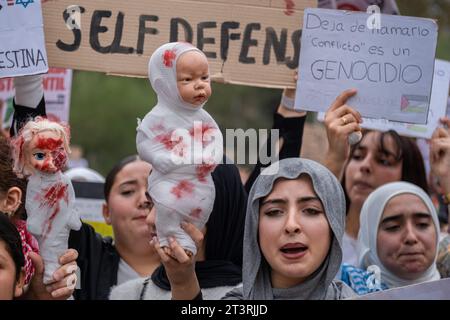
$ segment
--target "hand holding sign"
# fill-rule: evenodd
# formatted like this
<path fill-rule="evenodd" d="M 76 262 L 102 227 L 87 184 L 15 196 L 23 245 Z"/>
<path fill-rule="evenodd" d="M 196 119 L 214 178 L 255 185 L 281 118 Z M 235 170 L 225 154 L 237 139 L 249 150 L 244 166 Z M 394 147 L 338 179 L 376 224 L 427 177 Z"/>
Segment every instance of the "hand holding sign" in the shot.
<path fill-rule="evenodd" d="M 345 103 L 358 92 L 354 89 L 350 89 L 343 92 L 337 97 L 328 110 L 325 116 L 325 123 L 329 145 L 328 150 L 328 154 L 326 166 L 338 177 L 345 161 L 349 155 L 350 147 L 349 138 L 355 132 L 360 132 L 361 130 L 360 123 L 362 122 L 360 113 Z"/>
<path fill-rule="evenodd" d="M 301 43 L 300 66 L 300 78 L 297 84 L 300 89 L 296 99 L 296 107 L 313 111 L 325 111 L 338 93 L 349 87 L 357 88 L 359 94 L 350 101 L 364 116 L 413 123 L 426 124 L 431 92 L 434 58 L 437 39 L 437 24 L 429 19 L 382 15 L 382 24 L 380 29 L 369 29 L 366 24 L 369 14 L 322 9 L 306 9 L 305 13 Z"/>

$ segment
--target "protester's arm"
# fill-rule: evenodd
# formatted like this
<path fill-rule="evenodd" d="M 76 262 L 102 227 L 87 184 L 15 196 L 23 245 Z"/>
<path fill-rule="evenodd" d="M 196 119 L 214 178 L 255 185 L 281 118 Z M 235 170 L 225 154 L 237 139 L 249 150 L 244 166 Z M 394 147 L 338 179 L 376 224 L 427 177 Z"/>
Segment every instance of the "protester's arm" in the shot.
<path fill-rule="evenodd" d="M 195 256 L 188 256 L 183 248 L 178 243 L 175 239 L 169 239 L 170 250 L 164 250 L 160 245 L 156 237 L 151 242 L 161 259 L 171 286 L 172 296 L 172 300 L 198 300 L 202 299 L 201 290 L 195 271 Z M 204 234 L 192 224 L 188 223 L 182 223 L 182 227 L 186 232 L 194 241 L 197 247 L 197 252 L 203 242 Z"/>
<path fill-rule="evenodd" d="M 31 76 L 14 77 L 15 96 L 13 102 L 14 112 L 13 121 L 10 130 L 11 137 L 16 135 L 26 122 L 38 116 L 46 116 L 43 85 L 42 81 L 43 75 L 35 75 Z"/>
<path fill-rule="evenodd" d="M 278 153 L 279 160 L 294 157 L 299 157 L 301 149 L 303 132 L 307 113 L 303 111 L 294 111 L 292 108 L 296 90 L 287 88 L 283 90 L 282 98 L 278 107 L 274 115 L 273 129 L 279 130 Z M 245 184 L 246 191 L 249 192 L 253 184 L 259 175 L 262 169 L 270 165 L 270 163 L 263 165 L 258 156 L 258 160 L 256 165 Z M 266 143 L 268 155 L 271 155 L 271 136 L 269 135 Z"/>
<path fill-rule="evenodd" d="M 350 146 L 348 140 L 349 135 L 355 131 L 361 131 L 360 123 L 362 122 L 361 115 L 345 103 L 351 97 L 356 94 L 356 90 L 350 89 L 340 94 L 332 104 L 326 113 L 324 122 L 326 129 L 328 141 L 328 152 L 323 164 L 339 179 L 341 178 L 343 169 L 350 152 Z"/>
<path fill-rule="evenodd" d="M 52 275 L 55 281 L 48 285 L 44 285 L 43 281 L 44 269 L 44 263 L 41 257 L 37 253 L 31 252 L 30 257 L 35 267 L 35 273 L 31 281 L 29 289 L 23 298 L 33 300 L 66 300 L 70 298 L 74 291 L 77 279 L 76 276 L 76 270 L 77 266 L 76 261 L 78 254 L 76 250 L 72 249 L 68 249 L 65 254 L 60 257 L 59 262 L 62 266 Z"/>

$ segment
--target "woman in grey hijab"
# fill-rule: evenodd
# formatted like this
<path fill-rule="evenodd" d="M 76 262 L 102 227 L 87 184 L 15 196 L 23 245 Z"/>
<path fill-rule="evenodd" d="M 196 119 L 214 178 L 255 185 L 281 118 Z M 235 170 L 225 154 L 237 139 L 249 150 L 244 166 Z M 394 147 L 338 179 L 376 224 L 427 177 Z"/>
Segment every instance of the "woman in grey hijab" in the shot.
<path fill-rule="evenodd" d="M 224 299 L 268 300 L 277 299 L 341 299 L 354 296 L 354 292 L 342 282 L 334 279 L 339 270 L 342 258 L 342 239 L 345 228 L 345 202 L 343 190 L 339 182 L 329 170 L 314 161 L 296 158 L 280 160 L 264 170 L 253 185 L 249 195 L 245 225 L 243 268 L 243 286 L 229 292 Z"/>

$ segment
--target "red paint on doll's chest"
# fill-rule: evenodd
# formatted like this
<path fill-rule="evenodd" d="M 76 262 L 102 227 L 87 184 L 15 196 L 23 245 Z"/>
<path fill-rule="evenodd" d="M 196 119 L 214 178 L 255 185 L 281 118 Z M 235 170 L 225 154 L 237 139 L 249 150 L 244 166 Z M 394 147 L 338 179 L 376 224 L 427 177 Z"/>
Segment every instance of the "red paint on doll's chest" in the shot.
<path fill-rule="evenodd" d="M 46 207 L 52 210 L 51 214 L 45 222 L 44 220 L 44 228 L 43 239 L 45 240 L 52 229 L 52 225 L 54 220 L 60 211 L 60 201 L 64 201 L 68 204 L 68 185 L 64 183 L 59 182 L 43 190 L 43 194 L 39 194 L 36 200 L 40 201 L 40 208 Z"/>
<path fill-rule="evenodd" d="M 171 193 L 178 199 L 182 198 L 182 197 L 191 195 L 194 191 L 194 184 L 190 182 L 187 180 L 181 180 L 176 186 L 171 189 Z"/>
<path fill-rule="evenodd" d="M 206 182 L 206 178 L 209 173 L 210 173 L 215 169 L 216 165 L 214 164 L 203 164 L 196 167 L 196 169 L 197 179 L 201 182 Z"/>
<path fill-rule="evenodd" d="M 210 124 L 206 123 L 202 123 L 201 128 L 199 125 L 192 127 L 189 131 L 190 135 L 195 138 L 199 139 L 201 141 L 203 140 L 203 136 L 210 130 L 215 130 L 215 127 Z"/>
<path fill-rule="evenodd" d="M 172 138 L 172 132 L 168 133 L 161 134 L 155 137 L 155 139 L 160 143 L 162 143 L 167 150 L 172 150 L 178 143 L 178 141 L 173 141 Z"/>
<path fill-rule="evenodd" d="M 64 200 L 68 203 L 68 199 L 67 184 L 62 183 L 58 183 L 44 190 L 45 193 L 42 200 L 43 200 L 46 206 L 50 207 L 54 207 L 59 201 Z"/>

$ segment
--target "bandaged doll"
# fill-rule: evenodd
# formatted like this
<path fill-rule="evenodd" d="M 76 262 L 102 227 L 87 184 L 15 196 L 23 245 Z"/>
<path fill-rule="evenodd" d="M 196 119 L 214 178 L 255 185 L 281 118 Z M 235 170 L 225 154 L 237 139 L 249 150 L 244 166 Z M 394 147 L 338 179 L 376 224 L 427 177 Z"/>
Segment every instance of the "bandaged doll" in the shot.
<path fill-rule="evenodd" d="M 217 164 L 222 161 L 223 150 L 222 135 L 215 121 L 203 108 L 211 93 L 208 62 L 203 52 L 188 43 L 177 42 L 164 44 L 154 52 L 149 61 L 149 78 L 158 100 L 157 104 L 137 126 L 137 149 L 140 157 L 151 164 L 153 168 L 148 181 L 148 190 L 156 209 L 156 227 L 158 239 L 162 247 L 168 247 L 169 236 L 175 238 L 188 254 L 196 254 L 196 245 L 180 226 L 183 221 L 191 222 L 201 230 L 206 223 L 212 210 L 215 197 L 215 188 L 211 174 Z"/>
<path fill-rule="evenodd" d="M 27 123 L 13 140 L 14 156 L 14 169 L 18 174 L 28 177 L 25 208 L 27 212 L 27 227 L 29 231 L 38 241 L 41 256 L 44 262 L 45 271 L 44 276 L 44 284 L 54 282 L 52 275 L 60 266 L 58 259 L 68 248 L 68 241 L 70 230 L 79 230 L 81 226 L 80 216 L 74 209 L 75 194 L 70 180 L 60 171 L 64 168 L 67 158 L 67 153 L 70 152 L 69 145 L 70 134 L 68 128 L 56 122 L 39 117 Z"/>

